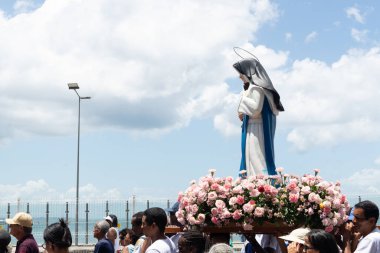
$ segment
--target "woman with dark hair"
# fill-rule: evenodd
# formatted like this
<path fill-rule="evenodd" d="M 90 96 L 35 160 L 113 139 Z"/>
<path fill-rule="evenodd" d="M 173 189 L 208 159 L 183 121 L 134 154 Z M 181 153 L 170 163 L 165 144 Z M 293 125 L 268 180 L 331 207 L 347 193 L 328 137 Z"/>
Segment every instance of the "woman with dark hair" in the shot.
<path fill-rule="evenodd" d="M 333 235 L 323 230 L 319 229 L 313 229 L 306 235 L 305 239 L 304 252 L 311 253 L 338 253 L 340 252 L 337 244 Z"/>
<path fill-rule="evenodd" d="M 0 232 L 0 253 L 10 253 L 12 252 L 12 248 L 9 247 L 9 245 L 11 241 L 11 237 L 9 233 L 5 230 L 1 229 Z"/>
<path fill-rule="evenodd" d="M 126 229 L 126 234 L 124 238 L 123 243 L 125 247 L 122 249 L 122 253 L 133 253 L 134 251 L 135 245 L 137 241 L 139 238 L 134 232 L 134 231 L 130 229 Z"/>
<path fill-rule="evenodd" d="M 199 231 L 195 231 L 191 230 L 182 234 L 182 235 L 179 239 L 178 243 L 178 247 L 179 253 L 203 253 L 205 250 L 205 238 L 201 232 Z"/>
<path fill-rule="evenodd" d="M 45 242 L 42 247 L 49 253 L 65 253 L 69 252 L 69 248 L 72 244 L 72 238 L 71 233 L 67 225 L 63 219 L 62 217 L 57 223 L 54 223 L 48 226 L 44 231 L 43 237 Z"/>

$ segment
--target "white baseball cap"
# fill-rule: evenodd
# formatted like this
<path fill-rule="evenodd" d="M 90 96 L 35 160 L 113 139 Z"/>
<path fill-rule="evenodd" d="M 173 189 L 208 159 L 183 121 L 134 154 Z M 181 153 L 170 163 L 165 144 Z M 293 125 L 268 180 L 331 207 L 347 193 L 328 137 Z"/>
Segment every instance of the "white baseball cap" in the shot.
<path fill-rule="evenodd" d="M 304 239 L 307 234 L 311 231 L 309 228 L 300 228 L 293 230 L 290 234 L 283 236 L 278 237 L 280 238 L 287 241 L 293 241 L 298 243 L 305 244 L 305 243 Z"/>

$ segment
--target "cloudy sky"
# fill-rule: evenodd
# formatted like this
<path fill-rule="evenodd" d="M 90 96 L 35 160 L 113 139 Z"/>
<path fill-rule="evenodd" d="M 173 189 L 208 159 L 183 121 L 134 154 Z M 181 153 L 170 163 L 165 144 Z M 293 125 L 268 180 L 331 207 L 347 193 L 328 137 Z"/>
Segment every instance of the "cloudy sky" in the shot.
<path fill-rule="evenodd" d="M 319 168 L 324 179 L 331 181 L 341 181 L 344 193 L 355 199 L 358 195 L 380 202 L 380 116 L 379 112 L 380 48 L 380 4 L 376 1 L 357 1 L 215 0 L 161 0 L 64 0 L 0 0 L 0 167 L 3 174 L 0 186 L 3 191 L 0 201 L 40 199 L 66 199 L 75 197 L 77 149 L 78 96 L 66 86 L 70 82 L 78 82 L 80 96 L 91 96 L 90 100 L 81 100 L 80 179 L 81 199 L 127 199 L 134 195 L 141 199 L 175 199 L 178 192 L 185 189 L 190 181 L 206 174 L 210 168 L 216 168 L 218 176 L 237 176 L 240 159 L 240 124 L 236 111 L 241 89 L 241 83 L 231 65 L 240 58 L 232 50 L 236 45 L 248 50 L 257 56 L 265 67 L 281 97 L 285 111 L 278 116 L 275 144 L 276 165 L 291 174 L 311 173 L 314 168 Z"/>

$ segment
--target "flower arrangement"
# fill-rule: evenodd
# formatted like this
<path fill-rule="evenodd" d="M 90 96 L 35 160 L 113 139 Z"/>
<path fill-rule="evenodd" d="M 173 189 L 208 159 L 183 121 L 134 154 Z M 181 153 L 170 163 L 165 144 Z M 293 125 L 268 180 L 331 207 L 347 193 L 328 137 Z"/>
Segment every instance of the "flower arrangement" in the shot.
<path fill-rule="evenodd" d="M 318 174 L 320 170 L 314 170 L 314 175 L 305 175 L 301 177 L 283 174 L 283 168 L 277 168 L 278 175 L 272 176 L 261 175 L 246 177 L 243 171 L 241 178 L 234 179 L 230 177 L 221 178 L 215 177 L 215 170 L 210 170 L 210 174 L 200 178 L 198 182 L 192 181 L 190 185 L 184 192 L 180 192 L 178 199 L 180 203 L 179 209 L 176 215 L 179 222 L 183 224 L 196 225 L 212 225 L 222 226 L 232 223 L 240 225 L 248 229 L 254 223 L 262 224 L 264 222 L 276 223 L 283 222 L 290 226 L 305 226 L 315 228 L 323 228 L 329 232 L 343 224 L 347 219 L 346 211 L 349 207 L 347 199 L 340 191 L 340 184 L 324 181 Z"/>

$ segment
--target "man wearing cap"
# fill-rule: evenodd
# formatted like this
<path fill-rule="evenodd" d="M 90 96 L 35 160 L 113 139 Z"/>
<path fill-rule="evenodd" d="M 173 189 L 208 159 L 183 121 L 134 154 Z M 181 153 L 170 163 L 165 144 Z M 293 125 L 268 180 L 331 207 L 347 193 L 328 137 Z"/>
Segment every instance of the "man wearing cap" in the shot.
<path fill-rule="evenodd" d="M 38 246 L 32 234 L 32 229 L 33 223 L 31 215 L 23 212 L 19 212 L 11 219 L 6 219 L 6 223 L 10 225 L 10 234 L 15 237 L 18 241 L 17 242 L 16 249 L 15 253 L 39 253 Z"/>
<path fill-rule="evenodd" d="M 288 253 L 302 253 L 304 250 L 304 246 L 305 242 L 304 239 L 308 232 L 309 234 L 310 230 L 309 228 L 298 228 L 294 230 L 289 234 L 284 236 L 279 237 L 279 238 L 289 242 L 291 242 L 288 247 Z"/>
<path fill-rule="evenodd" d="M 109 223 L 110 227 L 109 231 L 106 236 L 109 239 L 114 242 L 114 247 L 115 253 L 119 250 L 120 239 L 119 238 L 118 221 L 117 216 L 113 214 L 111 214 L 106 217 L 104 217 L 105 221 L 106 221 Z M 110 235 L 113 234 L 112 236 Z"/>

